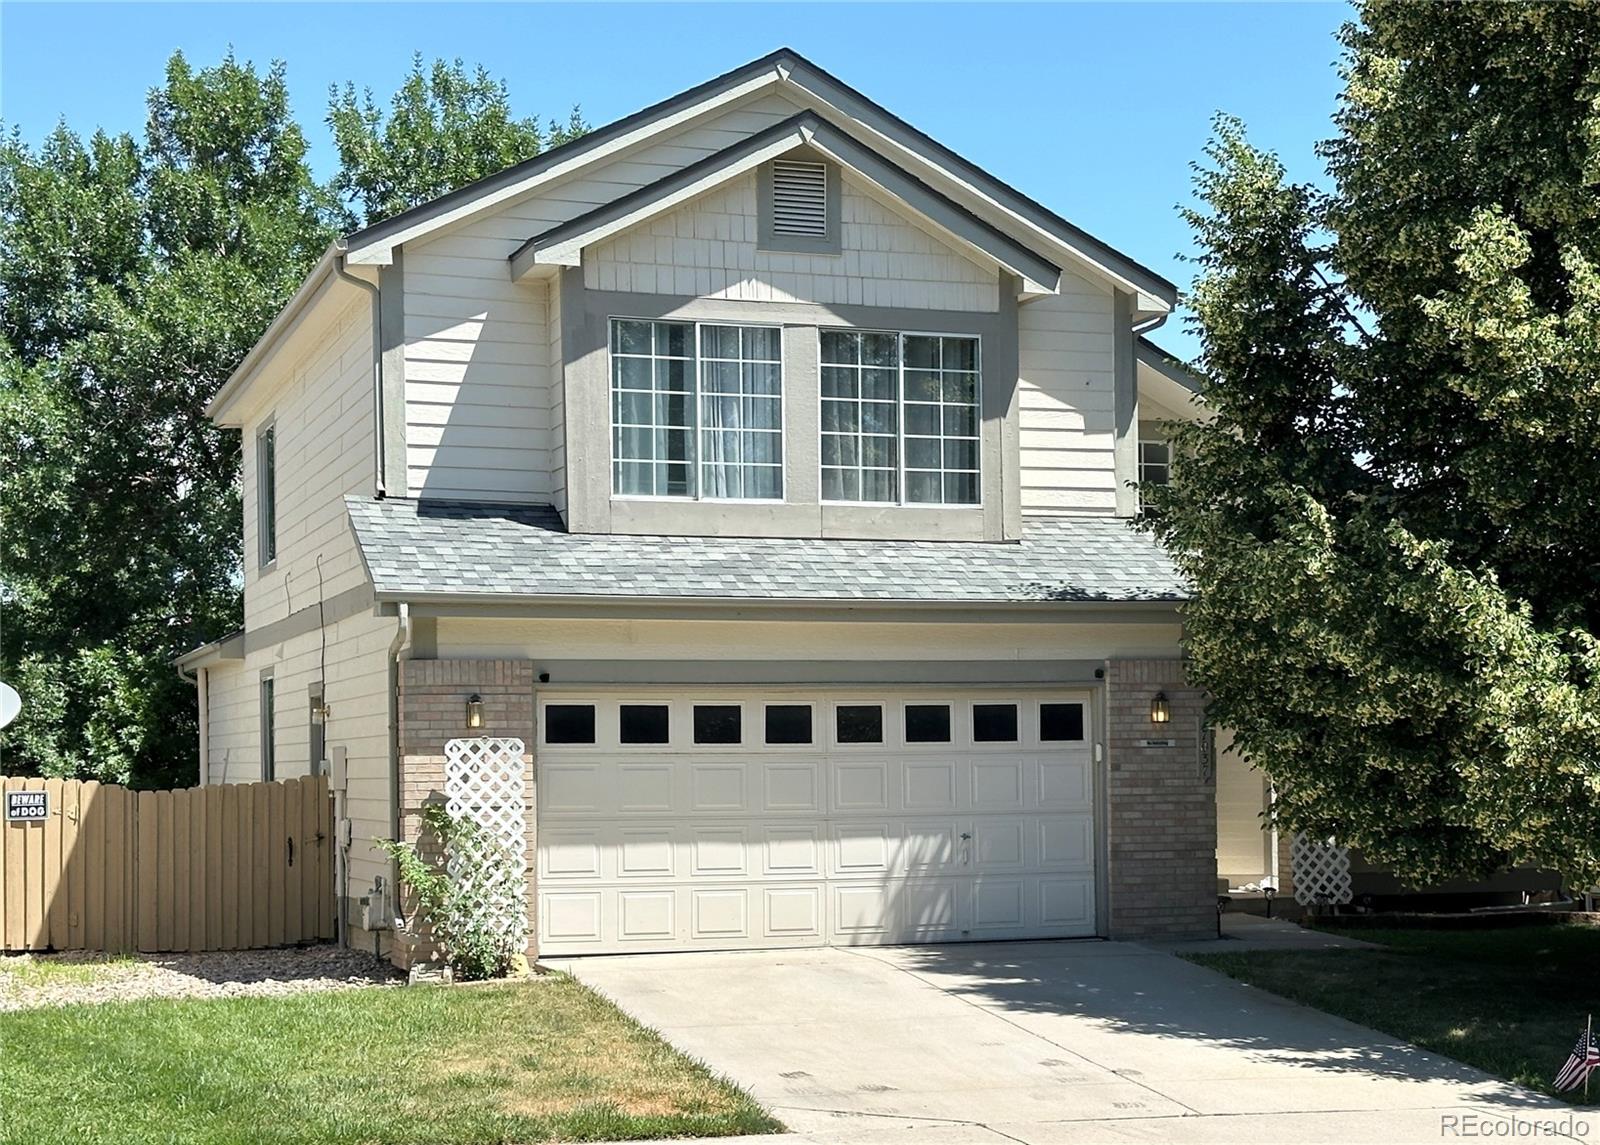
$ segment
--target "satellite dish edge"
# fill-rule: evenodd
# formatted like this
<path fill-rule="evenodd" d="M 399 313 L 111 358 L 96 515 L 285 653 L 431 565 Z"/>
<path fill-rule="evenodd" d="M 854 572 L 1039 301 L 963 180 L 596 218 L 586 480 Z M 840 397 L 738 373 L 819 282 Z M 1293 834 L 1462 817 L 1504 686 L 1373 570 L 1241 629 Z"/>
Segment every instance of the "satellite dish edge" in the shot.
<path fill-rule="evenodd" d="M 17 692 L 7 684 L 0 682 L 0 729 L 11 723 L 21 711 L 21 699 Z"/>

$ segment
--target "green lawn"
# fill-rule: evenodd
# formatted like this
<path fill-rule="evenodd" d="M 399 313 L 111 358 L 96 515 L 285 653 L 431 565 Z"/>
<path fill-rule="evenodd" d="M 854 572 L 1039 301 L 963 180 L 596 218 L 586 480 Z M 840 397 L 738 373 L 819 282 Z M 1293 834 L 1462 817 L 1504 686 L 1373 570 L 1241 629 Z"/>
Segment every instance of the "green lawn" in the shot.
<path fill-rule="evenodd" d="M 1600 928 L 1569 925 L 1474 931 L 1398 930 L 1351 930 L 1338 932 L 1382 945 L 1382 950 L 1334 950 L 1189 955 L 1191 960 L 1277 994 L 1360 1023 L 1524 1085 L 1576 1103 L 1600 1103 L 1600 1077 L 1591 1080 L 1591 1095 L 1552 1092 L 1550 1082 L 1567 1058 L 1590 1010 L 1600 1018 Z"/>
<path fill-rule="evenodd" d="M 602 1140 L 770 1132 L 782 1127 L 740 1090 L 711 1074 L 572 979 L 534 983 L 360 990 L 282 998 L 137 1002 L 41 1009 L 0 1015 L 0 1142 L 229 1142 L 428 1143 L 432 1145 Z"/>

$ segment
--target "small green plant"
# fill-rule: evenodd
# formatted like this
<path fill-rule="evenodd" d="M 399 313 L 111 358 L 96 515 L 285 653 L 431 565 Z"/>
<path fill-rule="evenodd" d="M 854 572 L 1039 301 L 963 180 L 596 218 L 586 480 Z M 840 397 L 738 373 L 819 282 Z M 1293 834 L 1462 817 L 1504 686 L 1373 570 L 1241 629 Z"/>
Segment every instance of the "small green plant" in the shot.
<path fill-rule="evenodd" d="M 426 923 L 454 975 L 465 980 L 504 977 L 526 948 L 525 880 L 515 856 L 503 841 L 471 819 L 451 814 L 443 804 L 429 804 L 422 812 L 424 838 L 430 835 L 438 842 L 439 857 L 429 857 L 414 844 L 383 840 L 378 845 L 397 861 L 401 879 L 416 897 L 416 916 Z"/>

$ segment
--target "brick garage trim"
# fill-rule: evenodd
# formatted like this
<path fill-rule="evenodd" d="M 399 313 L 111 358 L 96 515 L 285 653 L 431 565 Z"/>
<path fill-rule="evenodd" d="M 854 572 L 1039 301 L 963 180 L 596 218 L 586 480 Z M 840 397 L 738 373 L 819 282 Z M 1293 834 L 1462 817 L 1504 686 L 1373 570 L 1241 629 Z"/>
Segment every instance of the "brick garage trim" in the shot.
<path fill-rule="evenodd" d="M 531 660 L 401 660 L 399 667 L 398 724 L 401 839 L 414 843 L 420 838 L 422 810 L 428 803 L 444 798 L 445 741 L 469 736 L 518 737 L 526 744 L 523 762 L 526 807 L 525 840 L 527 867 L 528 957 L 535 957 L 536 929 L 534 913 L 536 791 L 533 761 L 535 668 Z M 435 952 L 422 934 L 415 943 L 395 942 L 391 959 L 403 968 L 432 958 Z M 465 725 L 467 700 L 476 693 L 483 702 L 483 727 L 469 730 Z M 404 903 L 408 915 L 412 904 Z"/>
<path fill-rule="evenodd" d="M 1216 925 L 1216 803 L 1214 758 L 1202 748 L 1204 694 L 1187 682 L 1182 662 L 1174 659 L 1132 659 L 1107 661 L 1107 928 L 1111 938 L 1173 938 L 1214 936 Z M 1150 721 L 1151 698 L 1158 690 L 1168 697 L 1172 719 L 1162 726 Z M 1171 739 L 1176 746 L 1158 748 L 1139 745 L 1146 739 Z"/>

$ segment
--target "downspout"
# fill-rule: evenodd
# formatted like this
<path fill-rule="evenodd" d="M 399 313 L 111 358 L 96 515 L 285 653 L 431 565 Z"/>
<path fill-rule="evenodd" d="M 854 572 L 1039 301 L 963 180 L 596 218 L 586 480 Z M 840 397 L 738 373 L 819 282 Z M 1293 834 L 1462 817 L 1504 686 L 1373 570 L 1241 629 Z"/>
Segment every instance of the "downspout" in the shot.
<path fill-rule="evenodd" d="M 342 253 L 335 264 L 336 273 L 343 279 L 369 293 L 371 300 L 371 315 L 373 371 L 374 384 L 373 397 L 375 454 L 374 491 L 376 499 L 383 500 L 387 494 L 385 478 L 387 459 L 387 448 L 385 428 L 383 346 L 381 323 L 381 291 L 379 286 L 350 273 L 346 268 Z"/>
<path fill-rule="evenodd" d="M 401 777 L 399 697 L 400 677 L 399 660 L 412 639 L 412 625 L 408 603 L 399 603 L 397 628 L 388 649 L 389 763 L 390 828 L 389 839 L 401 841 Z M 390 865 L 389 888 L 393 913 L 398 914 L 400 909 L 398 861 L 391 858 Z M 374 934 L 374 953 L 378 954 L 378 936 Z M 391 929 L 391 953 L 394 948 L 394 933 Z"/>

